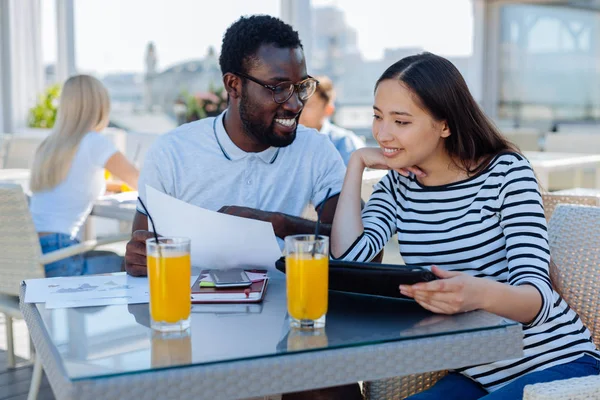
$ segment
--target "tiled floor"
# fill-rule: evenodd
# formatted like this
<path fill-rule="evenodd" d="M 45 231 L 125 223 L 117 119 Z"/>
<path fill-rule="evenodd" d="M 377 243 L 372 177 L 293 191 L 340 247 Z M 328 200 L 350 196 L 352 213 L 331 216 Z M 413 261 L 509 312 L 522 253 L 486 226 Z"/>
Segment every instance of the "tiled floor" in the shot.
<path fill-rule="evenodd" d="M 0 313 L 0 400 L 26 400 L 32 373 L 32 367 L 29 361 L 29 344 L 27 328 L 23 320 L 15 320 L 13 325 L 15 344 L 15 351 L 17 355 L 17 365 L 15 369 L 7 369 L 7 363 L 6 340 L 6 329 L 4 316 Z M 55 399 L 48 382 L 44 375 L 38 398 L 40 400 L 53 400 Z"/>

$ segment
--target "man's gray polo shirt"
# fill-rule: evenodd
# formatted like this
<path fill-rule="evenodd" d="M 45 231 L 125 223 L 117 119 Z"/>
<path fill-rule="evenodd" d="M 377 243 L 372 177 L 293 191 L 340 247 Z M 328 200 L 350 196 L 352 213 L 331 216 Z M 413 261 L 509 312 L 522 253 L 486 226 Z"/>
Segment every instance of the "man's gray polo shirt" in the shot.
<path fill-rule="evenodd" d="M 215 211 L 226 205 L 236 205 L 300 216 L 308 204 L 318 205 L 324 200 L 328 189 L 332 188 L 330 197 L 341 192 L 345 171 L 345 166 L 338 152 L 329 139 L 315 130 L 299 125 L 295 141 L 291 145 L 281 148 L 271 147 L 260 153 L 248 153 L 235 146 L 224 129 L 223 114 L 215 118 L 208 118 L 183 125 L 159 137 L 149 149 L 141 172 L 138 186 L 140 199 L 146 204 L 145 184 L 147 184 L 160 191 L 191 204 Z M 138 202 L 138 211 L 145 213 Z"/>

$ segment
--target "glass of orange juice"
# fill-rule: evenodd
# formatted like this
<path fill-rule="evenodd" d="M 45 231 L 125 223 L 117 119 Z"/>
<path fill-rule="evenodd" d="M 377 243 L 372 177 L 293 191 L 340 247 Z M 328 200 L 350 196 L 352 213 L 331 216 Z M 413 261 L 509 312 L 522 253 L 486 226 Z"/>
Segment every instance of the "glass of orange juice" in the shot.
<path fill-rule="evenodd" d="M 191 272 L 190 239 L 178 237 L 159 237 L 158 241 L 154 238 L 146 240 L 148 277 L 150 289 L 150 305 L 151 327 L 156 330 L 164 332 L 187 330 L 190 325 L 191 301 Z"/>
<path fill-rule="evenodd" d="M 324 328 L 328 304 L 328 294 L 329 238 L 325 236 L 303 235 L 293 235 L 285 237 L 286 270 L 287 304 L 291 327 L 311 329 Z"/>

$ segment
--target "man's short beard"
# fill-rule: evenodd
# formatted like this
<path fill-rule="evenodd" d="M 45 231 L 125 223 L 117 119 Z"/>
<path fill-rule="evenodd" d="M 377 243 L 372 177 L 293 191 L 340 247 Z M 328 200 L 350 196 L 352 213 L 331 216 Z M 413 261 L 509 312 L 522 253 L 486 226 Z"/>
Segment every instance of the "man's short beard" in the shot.
<path fill-rule="evenodd" d="M 295 140 L 296 134 L 296 130 L 288 135 L 284 137 L 277 136 L 274 131 L 275 120 L 273 120 L 270 125 L 267 126 L 261 122 L 253 122 L 261 119 L 255 116 L 260 112 L 258 107 L 249 99 L 245 87 L 243 87 L 239 108 L 239 113 L 243 128 L 246 134 L 261 144 L 276 147 L 285 147 L 289 145 Z"/>

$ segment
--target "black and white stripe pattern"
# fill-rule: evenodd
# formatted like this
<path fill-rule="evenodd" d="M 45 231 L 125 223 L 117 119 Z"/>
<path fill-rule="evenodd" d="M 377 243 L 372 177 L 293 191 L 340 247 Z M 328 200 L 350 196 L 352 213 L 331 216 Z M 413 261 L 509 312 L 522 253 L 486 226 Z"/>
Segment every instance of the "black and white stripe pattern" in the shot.
<path fill-rule="evenodd" d="M 512 285 L 528 284 L 534 286 L 542 295 L 542 307 L 535 319 L 524 328 L 524 358 L 516 359 L 467 368 L 460 371 L 492 391 L 527 373 L 571 361 L 587 353 L 599 358 L 589 332 L 582 324 L 578 316 L 552 288 L 549 276 L 549 262 L 550 256 L 545 216 L 536 178 L 528 161 L 521 155 L 514 153 L 504 153 L 495 157 L 484 171 L 464 181 L 442 186 L 424 187 L 412 176 L 404 177 L 392 170 L 378 183 L 362 214 L 364 232 L 342 257 L 347 260 L 368 261 L 381 251 L 386 242 L 397 232 L 401 254 L 406 263 L 428 267 L 435 265 L 448 270 L 461 271 L 476 277 L 484 277 Z"/>

